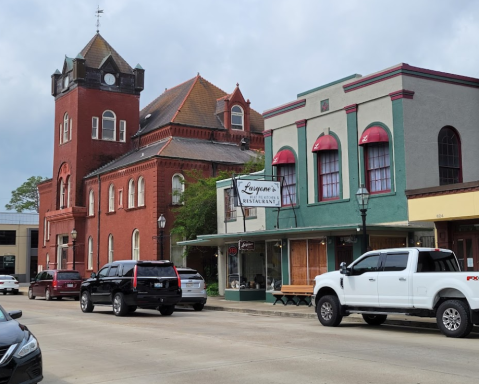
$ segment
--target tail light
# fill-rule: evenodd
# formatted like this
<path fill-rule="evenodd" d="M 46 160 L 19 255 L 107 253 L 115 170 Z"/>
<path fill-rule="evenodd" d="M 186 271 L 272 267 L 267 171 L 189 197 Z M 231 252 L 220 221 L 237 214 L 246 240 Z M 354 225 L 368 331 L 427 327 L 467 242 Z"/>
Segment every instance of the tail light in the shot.
<path fill-rule="evenodd" d="M 133 288 L 136 289 L 137 287 L 137 265 L 135 265 L 134 268 L 133 284 Z"/>
<path fill-rule="evenodd" d="M 4 282 L 0 282 L 0 284 L 4 284 Z"/>
<path fill-rule="evenodd" d="M 59 283 L 55 280 L 53 280 L 52 284 L 54 288 L 57 288 L 58 284 Z"/>
<path fill-rule="evenodd" d="M 173 266 L 174 269 L 178 279 L 178 288 L 181 288 L 181 280 L 177 270 L 175 266 Z"/>

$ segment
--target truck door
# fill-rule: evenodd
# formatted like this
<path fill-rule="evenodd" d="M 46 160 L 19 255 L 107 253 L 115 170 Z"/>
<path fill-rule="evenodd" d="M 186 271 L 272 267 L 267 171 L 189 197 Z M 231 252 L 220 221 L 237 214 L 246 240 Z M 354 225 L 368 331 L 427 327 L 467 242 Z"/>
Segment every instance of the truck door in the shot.
<path fill-rule="evenodd" d="M 351 268 L 351 274 L 348 276 L 344 275 L 343 280 L 343 284 L 344 300 L 346 305 L 359 306 L 378 306 L 378 298 L 377 281 L 378 267 L 380 258 L 380 254 L 370 254 L 356 263 Z"/>
<path fill-rule="evenodd" d="M 382 307 L 407 307 L 412 305 L 409 299 L 409 295 L 412 276 L 407 268 L 409 257 L 409 251 L 403 251 L 401 252 L 390 252 L 381 254 L 381 264 L 378 273 L 378 283 L 379 305 Z"/>

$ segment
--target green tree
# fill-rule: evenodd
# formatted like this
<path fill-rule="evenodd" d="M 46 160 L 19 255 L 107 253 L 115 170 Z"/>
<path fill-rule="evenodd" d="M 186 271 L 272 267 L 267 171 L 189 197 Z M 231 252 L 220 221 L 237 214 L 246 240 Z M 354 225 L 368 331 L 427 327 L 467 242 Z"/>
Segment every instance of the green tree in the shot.
<path fill-rule="evenodd" d="M 265 167 L 265 155 L 264 151 L 254 150 L 256 152 L 256 156 L 251 158 L 251 159 L 244 164 L 243 172 L 241 173 L 246 174 L 257 172 L 263 170 Z"/>
<path fill-rule="evenodd" d="M 48 179 L 40 176 L 32 176 L 18 188 L 12 192 L 12 197 L 9 203 L 4 206 L 8 210 L 16 210 L 17 212 L 30 211 L 34 211 L 39 212 L 39 195 L 37 186 L 41 182 Z"/>

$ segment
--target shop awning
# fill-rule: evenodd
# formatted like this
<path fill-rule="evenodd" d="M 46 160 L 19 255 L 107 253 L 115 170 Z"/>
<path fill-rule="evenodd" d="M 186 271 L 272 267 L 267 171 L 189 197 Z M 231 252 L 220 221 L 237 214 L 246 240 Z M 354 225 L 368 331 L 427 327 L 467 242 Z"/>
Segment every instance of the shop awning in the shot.
<path fill-rule="evenodd" d="M 295 158 L 293 153 L 289 150 L 280 150 L 274 157 L 272 163 L 273 167 L 281 164 L 294 164 L 295 162 Z"/>
<path fill-rule="evenodd" d="M 323 135 L 318 138 L 313 146 L 312 151 L 313 152 L 321 151 L 326 150 L 336 150 L 338 149 L 338 145 L 336 140 L 333 136 L 329 135 Z"/>
<path fill-rule="evenodd" d="M 377 126 L 373 126 L 364 131 L 359 141 L 359 145 L 363 145 L 372 143 L 385 142 L 389 142 L 389 138 L 387 132 L 381 127 Z"/>

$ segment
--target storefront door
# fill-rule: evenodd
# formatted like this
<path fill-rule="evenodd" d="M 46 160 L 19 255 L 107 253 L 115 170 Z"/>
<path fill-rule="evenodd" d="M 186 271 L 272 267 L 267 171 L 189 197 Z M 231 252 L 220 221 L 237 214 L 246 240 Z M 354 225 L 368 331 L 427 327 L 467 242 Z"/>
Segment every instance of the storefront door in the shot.
<path fill-rule="evenodd" d="M 454 250 L 459 261 L 462 271 L 479 271 L 479 235 L 472 234 L 470 235 L 466 235 L 456 236 L 454 242 L 455 248 Z"/>

